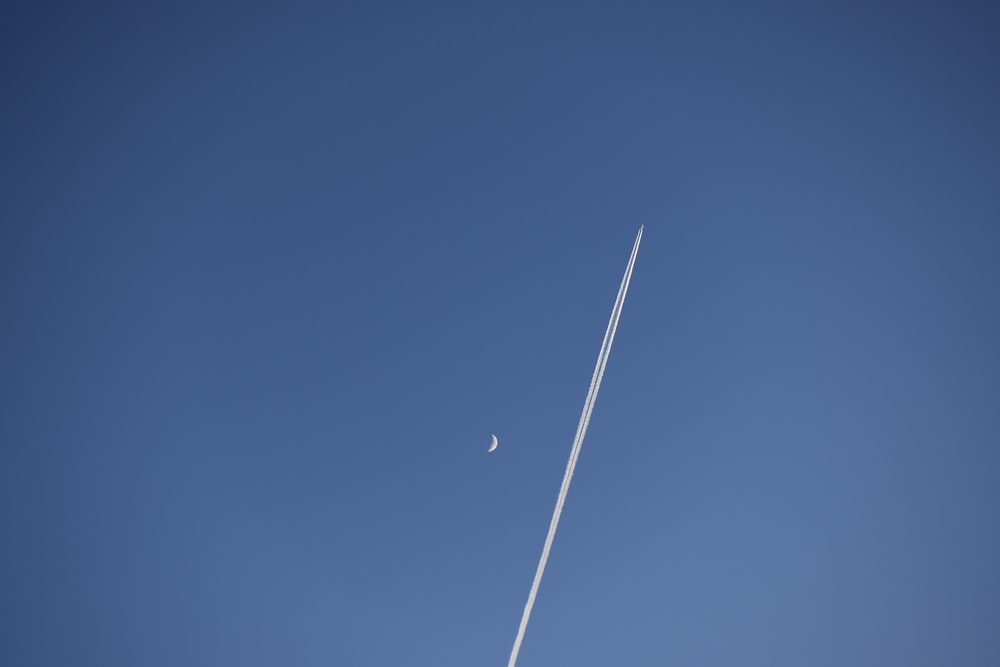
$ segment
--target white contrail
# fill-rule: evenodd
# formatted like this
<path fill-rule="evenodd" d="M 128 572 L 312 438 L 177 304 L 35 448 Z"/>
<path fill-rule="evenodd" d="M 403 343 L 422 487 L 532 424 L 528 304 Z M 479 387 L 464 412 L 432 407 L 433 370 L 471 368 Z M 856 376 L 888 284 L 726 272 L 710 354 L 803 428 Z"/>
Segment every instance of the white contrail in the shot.
<path fill-rule="evenodd" d="M 613 308 L 611 316 L 599 354 L 570 454 L 543 549 L 524 610 L 507 667 L 515 667 L 519 651 L 549 555 L 579 454 L 589 423 L 606 365 L 629 284 L 635 260 L 644 228 L 641 226 L 635 241 Z"/>

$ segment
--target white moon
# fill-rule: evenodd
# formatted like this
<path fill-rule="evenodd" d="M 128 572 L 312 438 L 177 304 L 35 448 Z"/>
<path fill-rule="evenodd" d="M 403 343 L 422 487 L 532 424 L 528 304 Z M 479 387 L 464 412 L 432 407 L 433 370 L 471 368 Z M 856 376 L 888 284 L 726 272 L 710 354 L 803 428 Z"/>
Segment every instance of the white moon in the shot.
<path fill-rule="evenodd" d="M 498 442 L 496 435 L 492 435 L 492 442 L 488 450 L 487 449 L 488 452 L 492 452 L 497 448 Z"/>

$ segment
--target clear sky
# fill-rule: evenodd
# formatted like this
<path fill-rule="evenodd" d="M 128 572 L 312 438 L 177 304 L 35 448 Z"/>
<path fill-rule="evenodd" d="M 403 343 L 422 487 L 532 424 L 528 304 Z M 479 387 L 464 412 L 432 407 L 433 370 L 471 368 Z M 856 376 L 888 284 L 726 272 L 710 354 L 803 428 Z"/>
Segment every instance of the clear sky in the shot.
<path fill-rule="evenodd" d="M 786 666 L 1000 665 L 1000 18 L 988 3 L 270 3 L 4 3 L 0 16 L 0 664 L 15 666 L 504 666 L 530 586 L 608 316 L 638 227 L 647 225 L 617 337 L 518 664 L 522 667 L 635 665 Z"/>

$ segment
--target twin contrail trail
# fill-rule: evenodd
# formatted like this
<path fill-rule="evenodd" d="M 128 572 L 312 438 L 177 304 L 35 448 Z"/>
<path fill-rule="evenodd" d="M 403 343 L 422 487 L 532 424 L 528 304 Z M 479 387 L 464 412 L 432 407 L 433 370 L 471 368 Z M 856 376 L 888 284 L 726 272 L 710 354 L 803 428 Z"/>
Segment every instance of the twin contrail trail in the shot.
<path fill-rule="evenodd" d="M 546 538 L 507 667 L 515 667 L 520 648 L 545 568 L 580 451 L 589 423 L 613 341 L 632 273 L 634 264 L 644 228 L 641 226 L 635 241 L 614 305 L 611 316 L 599 354 L 576 433 Z"/>

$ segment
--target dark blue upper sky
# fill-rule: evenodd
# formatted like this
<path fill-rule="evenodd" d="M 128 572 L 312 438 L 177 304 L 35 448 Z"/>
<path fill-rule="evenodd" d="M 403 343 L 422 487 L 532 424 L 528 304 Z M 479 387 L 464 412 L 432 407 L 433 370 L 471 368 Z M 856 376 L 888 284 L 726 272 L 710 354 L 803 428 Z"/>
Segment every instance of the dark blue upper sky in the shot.
<path fill-rule="evenodd" d="M 1000 18 L 986 3 L 405 3 L 196 3 L 6 3 L 0 14 L 0 664 L 41 666 L 506 665 L 605 326 L 637 227 L 647 225 L 612 356 L 518 665 L 633 666 L 1000 665 Z"/>

